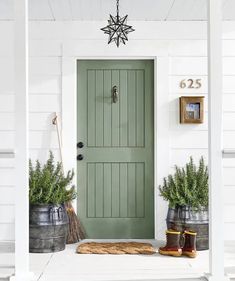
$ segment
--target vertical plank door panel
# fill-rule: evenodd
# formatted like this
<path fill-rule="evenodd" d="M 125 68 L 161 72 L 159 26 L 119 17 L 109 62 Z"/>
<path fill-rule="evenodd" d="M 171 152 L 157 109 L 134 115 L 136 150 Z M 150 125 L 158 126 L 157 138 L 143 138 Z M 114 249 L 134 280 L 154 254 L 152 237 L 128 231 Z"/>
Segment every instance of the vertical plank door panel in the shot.
<path fill-rule="evenodd" d="M 95 100 L 95 123 L 96 121 L 95 127 L 96 127 L 95 131 L 96 135 L 96 139 L 95 142 L 97 147 L 103 147 L 104 141 L 104 131 L 103 133 L 104 123 L 104 84 L 103 70 L 97 70 L 96 73 L 95 81 L 96 81 L 95 87 L 96 87 L 95 91 L 96 95 Z"/>
<path fill-rule="evenodd" d="M 112 122 L 112 146 L 114 147 L 118 147 L 119 145 L 119 133 L 120 129 L 119 118 L 119 111 L 120 103 L 119 98 L 118 96 L 118 100 L 115 104 L 112 100 L 112 114 L 111 118 Z M 114 86 L 118 86 L 117 87 L 118 92 L 120 88 L 119 83 L 119 70 L 112 70 L 112 90 Z M 112 97 L 110 98 L 112 99 Z"/>
<path fill-rule="evenodd" d="M 112 144 L 112 118 L 111 120 L 112 114 L 112 99 L 110 98 L 111 92 L 111 70 L 104 70 L 104 146 L 106 147 L 110 147 Z"/>
<path fill-rule="evenodd" d="M 126 147 L 128 143 L 127 141 L 128 137 L 128 116 L 127 112 L 128 108 L 127 109 L 128 99 L 127 79 L 127 70 L 120 70 L 120 87 L 119 91 L 120 99 L 120 146 Z"/>
<path fill-rule="evenodd" d="M 136 72 L 132 70 L 128 70 L 128 146 L 132 147 L 136 146 L 136 124 L 137 126 L 136 119 Z"/>
<path fill-rule="evenodd" d="M 93 70 L 88 70 L 87 75 L 87 120 L 87 127 L 88 137 L 87 135 L 88 141 L 88 146 L 95 146 L 96 144 L 95 131 L 96 133 L 95 124 L 96 106 L 95 102 L 96 90 L 95 83 L 96 85 L 96 78 L 95 71 Z M 82 122 L 81 120 L 78 121 Z"/>

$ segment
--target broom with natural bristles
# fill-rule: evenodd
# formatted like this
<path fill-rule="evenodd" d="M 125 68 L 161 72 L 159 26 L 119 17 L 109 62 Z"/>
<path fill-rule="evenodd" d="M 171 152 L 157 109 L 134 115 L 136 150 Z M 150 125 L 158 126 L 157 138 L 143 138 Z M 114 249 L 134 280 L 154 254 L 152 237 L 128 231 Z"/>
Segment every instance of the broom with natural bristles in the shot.
<path fill-rule="evenodd" d="M 80 221 L 76 214 L 72 204 L 72 202 L 67 202 L 65 206 L 66 206 L 67 216 L 68 214 L 69 224 L 67 238 L 67 244 L 70 244 L 75 243 L 85 238 L 85 234 Z M 61 138 L 58 123 L 58 117 L 56 113 L 52 121 L 52 124 L 56 126 L 58 140 L 59 146 L 60 155 L 62 167 L 62 171 L 64 172 L 63 162 L 62 151 L 61 142 Z"/>

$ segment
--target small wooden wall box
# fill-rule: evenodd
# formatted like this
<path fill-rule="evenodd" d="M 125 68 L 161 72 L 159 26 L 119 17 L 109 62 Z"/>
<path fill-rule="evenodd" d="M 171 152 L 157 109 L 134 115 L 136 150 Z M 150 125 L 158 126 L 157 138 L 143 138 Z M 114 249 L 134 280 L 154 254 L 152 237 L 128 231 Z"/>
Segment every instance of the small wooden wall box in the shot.
<path fill-rule="evenodd" d="M 180 123 L 188 124 L 192 124 L 203 123 L 204 119 L 204 96 L 182 96 L 179 101 L 180 103 Z"/>

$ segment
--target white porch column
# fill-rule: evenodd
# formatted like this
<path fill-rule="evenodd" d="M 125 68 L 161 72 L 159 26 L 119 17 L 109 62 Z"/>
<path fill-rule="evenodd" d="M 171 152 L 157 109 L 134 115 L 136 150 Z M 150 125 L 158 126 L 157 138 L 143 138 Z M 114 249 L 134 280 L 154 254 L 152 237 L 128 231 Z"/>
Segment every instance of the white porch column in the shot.
<path fill-rule="evenodd" d="M 15 51 L 15 113 L 15 161 L 15 180 L 16 184 L 15 189 L 15 199 L 16 197 L 15 206 L 15 275 L 10 280 L 23 281 L 31 280 L 31 276 L 29 272 L 29 212 L 28 204 L 29 206 L 28 195 L 28 0 L 14 0 L 15 14 L 15 27 L 14 31 L 15 37 L 14 47 Z"/>
<path fill-rule="evenodd" d="M 209 204 L 210 212 L 210 274 L 206 277 L 211 281 L 219 281 L 230 280 L 225 276 L 224 269 L 224 237 L 223 230 L 224 226 L 223 209 L 223 193 L 222 170 L 222 0 L 208 0 L 208 90 L 209 98 L 208 102 L 209 120 L 209 138 L 208 142 L 209 162 L 209 180 L 210 192 L 209 191 L 210 200 Z"/>

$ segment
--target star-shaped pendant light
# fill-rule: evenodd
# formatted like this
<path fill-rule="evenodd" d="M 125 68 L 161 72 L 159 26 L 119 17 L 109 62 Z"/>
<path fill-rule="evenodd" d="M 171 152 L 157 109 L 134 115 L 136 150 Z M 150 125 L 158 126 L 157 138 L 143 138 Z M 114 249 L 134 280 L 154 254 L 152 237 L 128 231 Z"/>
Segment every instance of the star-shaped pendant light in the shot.
<path fill-rule="evenodd" d="M 110 19 L 108 21 L 108 25 L 105 27 L 100 29 L 105 32 L 104 33 L 109 35 L 108 45 L 109 44 L 112 42 L 115 42 L 118 48 L 120 44 L 121 43 L 126 44 L 126 40 L 127 42 L 128 40 L 127 34 L 134 31 L 134 30 L 131 25 L 127 25 L 127 19 L 128 15 L 121 17 L 119 15 L 119 0 L 117 0 L 117 15 L 115 16 L 110 15 Z"/>

